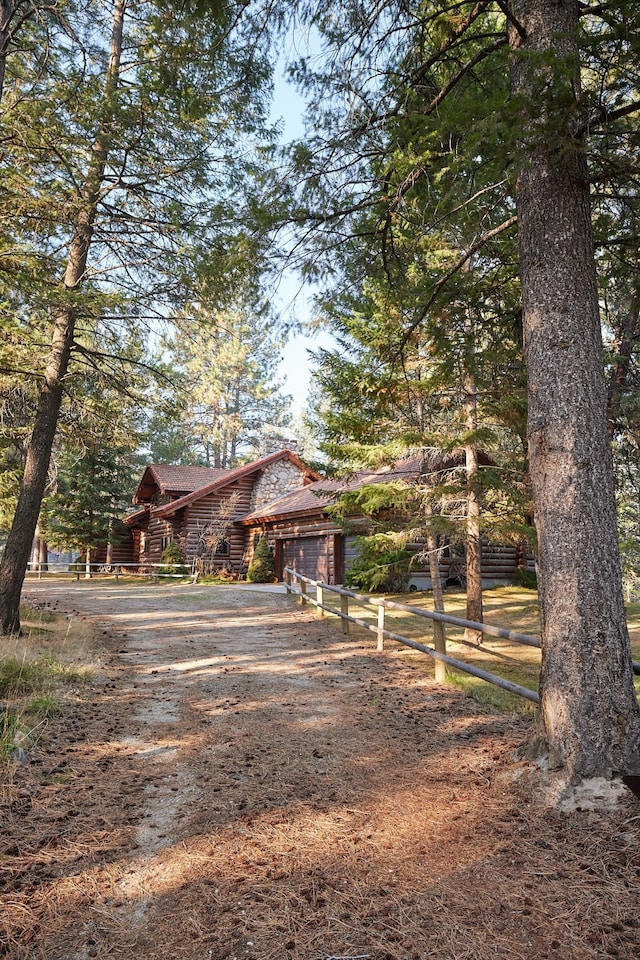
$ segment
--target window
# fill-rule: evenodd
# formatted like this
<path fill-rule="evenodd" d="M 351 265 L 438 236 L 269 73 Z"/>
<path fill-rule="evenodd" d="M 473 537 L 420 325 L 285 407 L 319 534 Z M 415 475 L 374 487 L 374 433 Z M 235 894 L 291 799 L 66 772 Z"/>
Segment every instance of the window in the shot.
<path fill-rule="evenodd" d="M 229 541 L 225 539 L 218 543 L 215 552 L 215 556 L 221 557 L 225 557 L 229 556 L 230 548 Z"/>

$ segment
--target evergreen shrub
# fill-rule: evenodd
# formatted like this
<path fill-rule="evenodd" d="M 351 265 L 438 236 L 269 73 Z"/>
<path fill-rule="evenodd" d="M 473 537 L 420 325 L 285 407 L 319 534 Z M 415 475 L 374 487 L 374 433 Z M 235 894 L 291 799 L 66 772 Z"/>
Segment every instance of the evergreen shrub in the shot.
<path fill-rule="evenodd" d="M 257 583 L 270 583 L 274 581 L 275 575 L 275 570 L 274 559 L 269 547 L 267 537 L 262 535 L 257 544 L 248 568 L 246 577 L 247 581 Z"/>
<path fill-rule="evenodd" d="M 172 541 L 164 550 L 161 557 L 161 563 L 167 565 L 158 568 L 158 575 L 161 576 L 177 575 L 182 576 L 190 576 L 190 568 L 186 565 L 184 556 L 178 542 Z"/>
<path fill-rule="evenodd" d="M 537 577 L 536 572 L 522 568 L 517 570 L 513 579 L 514 585 L 524 588 L 533 590 L 537 589 Z"/>
<path fill-rule="evenodd" d="M 406 550 L 393 544 L 386 535 L 373 535 L 375 536 L 358 538 L 360 554 L 354 561 L 346 576 L 347 586 L 367 592 L 406 592 L 410 575 L 410 566 L 411 554 Z"/>

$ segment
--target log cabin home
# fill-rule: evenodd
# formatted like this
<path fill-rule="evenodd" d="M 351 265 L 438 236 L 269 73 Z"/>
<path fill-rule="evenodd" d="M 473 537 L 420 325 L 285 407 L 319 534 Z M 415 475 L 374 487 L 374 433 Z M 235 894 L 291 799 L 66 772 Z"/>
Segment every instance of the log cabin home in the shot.
<path fill-rule="evenodd" d="M 357 534 L 344 535 L 340 526 L 331 518 L 328 509 L 342 493 L 355 490 L 369 484 L 397 481 L 408 483 L 426 482 L 439 483 L 443 475 L 464 469 L 464 451 L 447 452 L 430 450 L 375 471 L 364 471 L 342 480 L 319 480 L 295 491 L 238 519 L 236 523 L 247 531 L 248 556 L 262 533 L 266 534 L 274 554 L 276 576 L 281 580 L 286 566 L 313 579 L 330 584 L 342 584 L 346 572 L 358 553 Z M 484 587 L 511 581 L 520 567 L 533 568 L 533 558 L 517 545 L 491 543 L 483 537 L 482 546 L 482 576 Z M 443 583 L 452 586 L 463 586 L 465 582 L 465 566 L 464 551 L 443 543 L 439 566 Z M 416 563 L 409 580 L 409 590 L 430 589 L 431 581 L 424 563 Z M 485 454 L 479 453 L 480 466 L 495 467 L 495 462 Z M 417 554 L 424 548 L 419 543 L 408 548 Z M 362 533 L 366 533 L 366 523 L 362 523 Z"/>
<path fill-rule="evenodd" d="M 173 541 L 179 543 L 186 561 L 193 566 L 206 551 L 207 544 L 214 537 L 218 542 L 213 559 L 214 565 L 225 566 L 240 573 L 246 568 L 247 541 L 245 529 L 234 522 L 241 516 L 318 479 L 318 475 L 305 465 L 294 452 L 282 450 L 231 470 L 189 466 L 153 465 L 146 468 L 133 498 L 138 509 L 123 520 L 130 533 L 129 548 L 131 562 L 142 565 L 158 563 L 166 546 Z M 115 562 L 125 562 L 118 557 Z"/>
<path fill-rule="evenodd" d="M 465 454 L 436 452 L 414 456 L 375 471 L 364 471 L 343 479 L 321 479 L 292 451 L 282 450 L 232 470 L 167 465 L 147 466 L 132 500 L 139 508 L 123 520 L 129 534 L 129 545 L 119 550 L 115 562 L 129 561 L 141 565 L 158 563 L 166 546 L 173 541 L 179 542 L 188 565 L 197 568 L 208 530 L 223 530 L 212 564 L 213 569 L 223 566 L 241 576 L 246 570 L 260 535 L 266 535 L 274 555 L 277 578 L 281 580 L 286 566 L 317 580 L 331 584 L 341 584 L 350 564 L 358 553 L 356 534 L 345 535 L 328 510 L 342 493 L 360 488 L 366 484 L 398 481 L 413 483 L 462 467 Z M 521 551 L 514 545 L 491 544 L 483 540 L 482 574 L 485 585 L 510 581 L 523 563 Z M 464 574 L 464 559 L 445 546 L 439 563 L 444 583 L 460 584 Z M 410 589 L 429 589 L 429 575 L 418 565 L 410 578 Z M 481 455 L 481 465 L 496 466 L 490 458 Z"/>

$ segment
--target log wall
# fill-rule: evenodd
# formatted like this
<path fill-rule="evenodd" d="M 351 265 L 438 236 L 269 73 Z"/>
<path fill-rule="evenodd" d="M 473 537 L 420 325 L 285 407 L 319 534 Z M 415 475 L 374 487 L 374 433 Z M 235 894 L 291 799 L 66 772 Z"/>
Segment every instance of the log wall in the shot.
<path fill-rule="evenodd" d="M 185 509 L 180 526 L 180 538 L 184 545 L 185 558 L 189 563 L 193 562 L 198 554 L 201 533 L 220 513 L 225 501 L 237 492 L 238 498 L 228 526 L 226 538 L 229 544 L 229 553 L 220 558 L 221 562 L 229 562 L 234 571 L 242 571 L 246 566 L 246 547 L 247 537 L 244 528 L 233 524 L 233 520 L 250 512 L 253 478 L 249 476 L 239 480 L 231 486 L 220 490 L 193 502 Z"/>

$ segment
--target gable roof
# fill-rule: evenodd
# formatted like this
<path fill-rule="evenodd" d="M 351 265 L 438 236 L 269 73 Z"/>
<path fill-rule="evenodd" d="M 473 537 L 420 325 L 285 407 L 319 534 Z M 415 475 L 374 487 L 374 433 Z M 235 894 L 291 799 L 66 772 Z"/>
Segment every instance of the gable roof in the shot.
<path fill-rule="evenodd" d="M 358 489 L 369 483 L 381 483 L 399 480 L 410 482 L 419 478 L 421 474 L 421 457 L 410 457 L 393 465 L 383 467 L 375 471 L 361 471 L 340 479 L 320 480 L 270 503 L 235 521 L 245 526 L 260 521 L 277 519 L 293 515 L 311 515 L 322 512 L 324 508 L 333 504 L 341 494 Z"/>
<path fill-rule="evenodd" d="M 239 524 L 248 526 L 256 523 L 272 521 L 293 516 L 310 516 L 321 514 L 325 508 L 334 504 L 341 494 L 359 489 L 367 484 L 401 481 L 409 483 L 417 481 L 420 477 L 444 472 L 464 466 L 465 461 L 464 452 L 459 449 L 449 452 L 431 448 L 420 453 L 409 456 L 393 464 L 374 471 L 361 471 L 341 479 L 321 480 L 306 486 L 270 503 L 236 520 Z M 495 467 L 495 463 L 487 454 L 479 453 L 480 465 Z"/>
<path fill-rule="evenodd" d="M 300 469 L 306 479 L 310 482 L 318 479 L 319 475 L 308 467 L 294 452 L 285 449 L 276 452 L 229 471 L 221 471 L 219 476 L 213 479 L 208 483 L 167 504 L 153 509 L 154 516 L 161 517 L 167 517 L 190 504 L 251 474 L 263 470 L 268 466 L 281 460 L 288 460 Z"/>
<path fill-rule="evenodd" d="M 173 493 L 183 495 L 199 489 L 231 471 L 200 466 L 180 465 L 162 465 L 149 465 L 145 469 L 133 499 L 134 504 L 148 502 L 156 488 L 164 495 Z"/>

